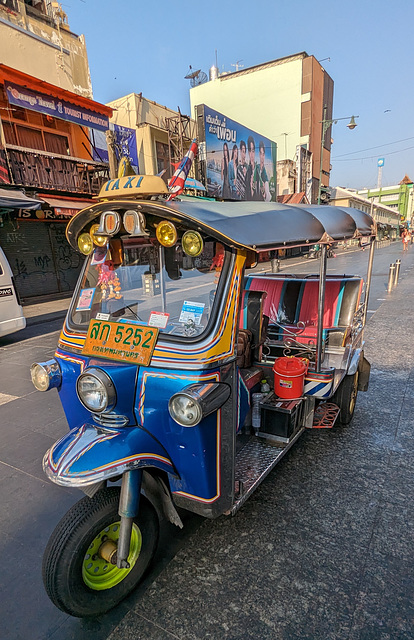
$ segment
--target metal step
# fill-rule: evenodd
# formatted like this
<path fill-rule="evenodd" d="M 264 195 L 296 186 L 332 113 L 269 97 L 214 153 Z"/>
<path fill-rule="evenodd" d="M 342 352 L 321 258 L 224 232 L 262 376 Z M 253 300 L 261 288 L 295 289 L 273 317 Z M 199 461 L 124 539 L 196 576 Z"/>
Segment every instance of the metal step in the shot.
<path fill-rule="evenodd" d="M 252 436 L 236 456 L 236 466 L 235 471 L 236 487 L 238 490 L 238 495 L 229 513 L 234 515 L 247 499 L 265 478 L 300 436 L 305 429 L 301 428 L 291 439 L 288 443 L 284 443 L 258 437 Z"/>
<path fill-rule="evenodd" d="M 332 403 L 321 403 L 315 410 L 313 420 L 312 428 L 332 428 L 340 412 L 340 408 L 336 404 Z"/>

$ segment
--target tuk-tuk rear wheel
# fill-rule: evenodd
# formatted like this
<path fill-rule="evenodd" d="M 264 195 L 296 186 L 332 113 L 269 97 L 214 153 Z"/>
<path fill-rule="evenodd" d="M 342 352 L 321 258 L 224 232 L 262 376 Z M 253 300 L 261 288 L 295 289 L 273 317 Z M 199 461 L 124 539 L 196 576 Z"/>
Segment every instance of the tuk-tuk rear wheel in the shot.
<path fill-rule="evenodd" d="M 108 539 L 116 544 L 119 534 L 119 519 L 118 510 L 120 491 L 117 486 L 101 490 L 92 498 L 85 497 L 73 506 L 62 519 L 51 536 L 45 551 L 43 561 L 43 580 L 48 596 L 56 606 L 66 613 L 78 617 L 96 616 L 113 608 L 135 588 L 149 565 L 157 547 L 159 531 L 159 523 L 157 514 L 154 508 L 144 496 L 140 497 L 139 513 L 134 522 L 131 537 L 131 545 L 128 560 L 131 565 L 129 569 L 121 569 L 102 558 L 99 551 L 103 542 Z"/>
<path fill-rule="evenodd" d="M 341 409 L 338 417 L 338 424 L 345 426 L 351 422 L 354 413 L 358 391 L 358 381 L 359 373 L 358 370 L 354 374 L 345 376 L 331 400 Z"/>

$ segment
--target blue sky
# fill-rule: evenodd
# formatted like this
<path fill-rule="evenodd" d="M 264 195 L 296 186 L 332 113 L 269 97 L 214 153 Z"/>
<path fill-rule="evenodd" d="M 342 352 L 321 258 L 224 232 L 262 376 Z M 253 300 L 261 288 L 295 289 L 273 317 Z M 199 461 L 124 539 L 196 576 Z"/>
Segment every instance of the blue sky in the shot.
<path fill-rule="evenodd" d="M 189 113 L 189 81 L 184 79 L 190 65 L 207 73 L 214 61 L 217 49 L 219 70 L 233 71 L 235 62 L 248 67 L 270 60 L 304 51 L 320 60 L 329 58 L 321 62 L 334 81 L 334 115 L 339 118 L 359 114 L 357 129 L 349 131 L 344 120 L 333 126 L 333 136 L 331 186 L 356 187 L 375 186 L 377 179 L 377 158 L 385 157 L 382 180 L 383 186 L 398 183 L 406 172 L 414 180 L 414 133 L 412 119 L 414 97 L 413 68 L 412 2 L 408 0 L 363 0 L 346 2 L 313 0 L 242 0 L 223 2 L 193 0 L 177 2 L 130 0 L 67 0 L 62 3 L 72 31 L 85 34 L 95 100 L 107 102 L 132 92 L 142 92 L 145 97 L 175 109 L 179 106 L 183 113 Z"/>

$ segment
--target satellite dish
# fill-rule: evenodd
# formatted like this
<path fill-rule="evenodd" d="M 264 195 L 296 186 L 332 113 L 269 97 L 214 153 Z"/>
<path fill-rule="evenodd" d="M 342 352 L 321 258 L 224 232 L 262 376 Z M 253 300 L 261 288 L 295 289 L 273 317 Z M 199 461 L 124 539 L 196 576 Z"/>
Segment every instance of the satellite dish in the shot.
<path fill-rule="evenodd" d="M 193 71 L 191 66 L 190 64 L 189 71 L 185 77 L 185 79 L 190 79 L 190 80 L 196 77 L 202 71 L 200 70 Z"/>
<path fill-rule="evenodd" d="M 190 80 L 190 86 L 193 87 L 200 85 L 206 82 L 207 82 L 208 78 L 207 74 L 205 72 L 201 71 L 200 71 L 197 76 Z"/>
<path fill-rule="evenodd" d="M 208 78 L 207 74 L 199 69 L 200 70 L 197 70 L 193 71 L 191 65 L 190 66 L 189 71 L 185 77 L 185 79 L 189 79 L 190 81 L 190 86 L 193 87 L 200 85 L 206 82 L 207 82 Z"/>

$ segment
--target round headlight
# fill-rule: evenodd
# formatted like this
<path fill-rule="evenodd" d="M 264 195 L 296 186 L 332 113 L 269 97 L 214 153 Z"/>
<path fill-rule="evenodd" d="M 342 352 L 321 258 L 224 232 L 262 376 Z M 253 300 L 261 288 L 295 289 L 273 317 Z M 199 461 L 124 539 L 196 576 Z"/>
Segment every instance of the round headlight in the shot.
<path fill-rule="evenodd" d="M 116 394 L 114 385 L 111 379 L 106 373 L 99 369 L 89 369 L 80 375 L 77 381 L 77 393 L 80 400 L 85 407 L 90 411 L 100 413 L 106 410 L 109 411 L 115 406 L 116 400 Z"/>
<path fill-rule="evenodd" d="M 104 236 L 102 236 L 98 234 L 99 224 L 95 224 L 91 227 L 89 232 L 94 244 L 99 247 L 103 247 L 107 245 L 108 241 L 108 237 Z"/>
<path fill-rule="evenodd" d="M 167 247 L 171 247 L 175 245 L 177 241 L 177 232 L 174 224 L 168 221 L 163 221 L 158 224 L 156 231 L 156 236 L 161 245 Z"/>
<path fill-rule="evenodd" d="M 84 255 L 88 255 L 92 252 L 93 248 L 93 242 L 92 238 L 89 233 L 82 233 L 78 238 L 77 244 L 79 249 Z"/>
<path fill-rule="evenodd" d="M 203 249 L 203 240 L 200 234 L 196 231 L 189 230 L 185 232 L 182 238 L 182 246 L 184 251 L 188 256 L 192 257 L 196 257 L 200 255 Z"/>
<path fill-rule="evenodd" d="M 193 398 L 182 393 L 178 393 L 171 397 L 169 404 L 169 411 L 172 418 L 179 424 L 186 427 L 195 426 L 200 422 L 203 416 L 200 404 Z"/>
<path fill-rule="evenodd" d="M 61 383 L 61 372 L 59 364 L 56 360 L 53 359 L 46 362 L 33 364 L 30 369 L 32 382 L 36 389 L 43 392 L 55 387 L 59 387 Z"/>

